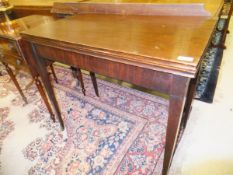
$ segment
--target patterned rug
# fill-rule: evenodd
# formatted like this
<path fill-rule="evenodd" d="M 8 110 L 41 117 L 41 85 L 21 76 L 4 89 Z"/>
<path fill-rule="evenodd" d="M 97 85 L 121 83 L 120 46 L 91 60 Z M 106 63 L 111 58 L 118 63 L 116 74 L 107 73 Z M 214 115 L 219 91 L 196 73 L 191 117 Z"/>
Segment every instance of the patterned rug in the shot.
<path fill-rule="evenodd" d="M 127 88 L 98 79 L 98 85 L 100 97 L 95 96 L 94 90 L 89 76 L 84 76 L 84 81 L 87 95 L 83 96 L 82 92 L 69 70 L 60 67 L 56 67 L 56 73 L 59 80 L 59 84 L 54 83 L 54 87 L 62 113 L 65 125 L 65 131 L 61 131 L 58 122 L 54 123 L 52 122 L 46 109 L 38 94 L 35 85 L 25 92 L 29 102 L 28 106 L 24 104 L 13 84 L 6 75 L 0 78 L 0 115 L 1 119 L 0 144 L 0 159 L 1 163 L 0 174 L 9 175 L 15 174 L 20 175 L 28 174 L 33 175 L 104 175 L 117 174 L 115 175 L 127 174 L 138 175 L 161 174 L 167 117 L 168 101 L 162 98 L 154 96 L 135 90 Z M 29 82 L 29 76 L 21 73 L 17 76 L 23 86 Z"/>

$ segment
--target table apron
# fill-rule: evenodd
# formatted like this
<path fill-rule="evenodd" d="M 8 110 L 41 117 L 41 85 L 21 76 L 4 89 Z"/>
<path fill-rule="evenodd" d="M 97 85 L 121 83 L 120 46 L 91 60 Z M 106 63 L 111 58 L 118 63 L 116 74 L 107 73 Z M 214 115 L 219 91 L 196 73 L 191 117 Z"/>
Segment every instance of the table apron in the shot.
<path fill-rule="evenodd" d="M 41 45 L 36 45 L 36 48 L 38 56 L 55 61 L 68 65 L 73 66 L 102 75 L 120 80 L 149 89 L 158 91 L 164 93 L 169 94 L 172 78 L 172 74 L 168 73 L 161 72 L 154 70 L 133 65 L 118 62 L 106 59 L 94 57 L 95 56 L 86 55 L 79 53 L 72 52 L 52 47 L 45 46 Z"/>

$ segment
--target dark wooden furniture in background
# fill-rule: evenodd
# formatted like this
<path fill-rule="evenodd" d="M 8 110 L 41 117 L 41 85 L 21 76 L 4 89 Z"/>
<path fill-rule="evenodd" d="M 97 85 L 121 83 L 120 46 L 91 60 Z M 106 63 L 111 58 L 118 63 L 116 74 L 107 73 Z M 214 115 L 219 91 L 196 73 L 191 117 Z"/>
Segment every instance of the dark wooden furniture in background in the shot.
<path fill-rule="evenodd" d="M 22 33 L 23 39 L 22 45 L 26 58 L 34 62 L 34 66 L 40 75 L 49 97 L 63 129 L 64 125 L 61 117 L 61 113 L 46 71 L 45 64 L 46 58 L 93 72 L 113 78 L 121 80 L 150 89 L 169 94 L 169 106 L 166 136 L 165 154 L 163 168 L 163 175 L 166 175 L 173 155 L 176 144 L 184 108 L 189 109 L 191 105 L 197 75 L 202 58 L 216 24 L 223 2 L 219 0 L 210 1 L 206 0 L 206 4 L 195 4 L 194 0 L 187 4 L 178 3 L 177 5 L 163 4 L 159 0 L 159 5 L 155 4 L 110 3 L 79 3 L 72 9 L 74 14 L 79 14 L 79 15 L 59 20 L 53 23 L 48 23 Z M 176 9 L 184 9 L 182 10 L 190 13 L 185 17 L 183 12 Z M 158 9 L 163 9 L 158 14 Z"/>
<path fill-rule="evenodd" d="M 24 5 L 20 6 L 14 6 L 13 13 L 14 17 L 16 18 L 20 18 L 31 15 L 42 15 L 51 16 L 51 13 L 50 12 L 52 7 L 50 6 L 35 6 Z"/>
<path fill-rule="evenodd" d="M 30 65 L 30 59 L 28 63 L 24 58 L 24 54 L 22 53 L 21 46 L 21 39 L 20 32 L 37 26 L 43 23 L 47 23 L 55 20 L 54 19 L 53 17 L 41 16 L 36 15 L 34 16 L 30 16 L 15 20 L 10 21 L 6 21 L 0 24 L 0 62 L 2 62 L 11 78 L 22 97 L 26 104 L 27 100 L 16 78 L 16 76 L 14 72 L 11 68 L 10 66 L 13 66 L 16 70 L 21 70 L 31 74 L 34 81 L 40 93 L 40 94 L 44 101 L 52 119 L 54 120 L 54 115 L 40 81 L 39 76 L 34 67 L 27 65 Z M 51 69 L 55 80 L 56 82 L 56 76 L 53 69 L 52 64 L 51 62 L 46 62 L 46 69 L 48 65 Z"/>
<path fill-rule="evenodd" d="M 12 17 L 12 12 L 13 6 L 12 6 L 8 4 L 8 6 L 6 7 L 2 7 L 0 3 L 0 22 L 3 22 L 7 19 L 11 19 Z"/>
<path fill-rule="evenodd" d="M 41 0 L 31 0 L 33 1 L 27 0 L 10 0 L 11 5 L 15 6 L 14 7 L 13 12 L 14 17 L 16 18 L 20 18 L 31 15 L 42 15 L 51 16 L 51 13 L 50 13 L 53 3 L 53 1 L 51 0 L 45 0 L 47 1 Z"/>
<path fill-rule="evenodd" d="M 229 31 L 228 29 L 229 25 L 233 10 L 233 1 L 231 0 L 225 0 L 224 5 L 222 7 L 219 17 L 219 21 L 222 20 L 224 24 L 223 23 L 223 27 L 222 29 L 216 28 L 217 31 L 221 32 L 222 36 L 220 41 L 216 46 L 213 42 L 213 46 L 215 47 L 219 47 L 224 49 L 226 48 L 225 43 L 226 38 L 227 34 Z"/>
<path fill-rule="evenodd" d="M 16 78 L 16 75 L 8 65 L 12 66 L 18 70 L 23 70 L 29 72 L 26 64 L 24 59 L 23 59 L 20 47 L 19 42 L 20 42 L 19 33 L 20 32 L 29 28 L 36 26 L 40 24 L 41 19 L 48 20 L 52 20 L 51 19 L 55 20 L 59 19 L 58 15 L 52 15 L 55 17 L 48 17 L 40 15 L 41 16 L 33 16 L 31 14 L 47 14 L 45 13 L 41 13 L 40 9 L 49 9 L 50 14 L 50 8 L 44 7 L 36 8 L 37 10 L 33 13 L 34 7 L 24 7 L 29 10 L 28 13 L 20 13 L 20 16 L 14 14 L 11 16 L 17 17 L 24 17 L 13 21 L 9 19 L 11 19 L 8 15 L 8 11 L 13 9 L 12 5 L 2 12 L 3 13 L 3 17 L 1 21 L 0 28 L 1 26 L 0 39 L 1 55 L 0 62 L 2 62 L 11 78 L 21 95 L 26 104 L 27 103 L 27 99 L 24 94 Z M 85 94 L 85 90 L 81 70 L 73 67 L 72 70 L 75 78 L 77 78 L 81 85 L 84 96 Z M 95 79 L 95 74 L 91 72 L 91 78 L 97 97 L 99 95 L 96 78 Z M 54 61 L 48 61 L 47 64 L 50 68 L 53 75 L 55 81 L 58 82 L 53 66 Z M 53 116 L 51 107 L 50 106 L 46 99 L 44 99 L 51 116 Z M 39 82 L 35 84 L 41 85 L 38 79 L 38 76 L 34 76 L 36 77 L 32 79 Z M 37 17 L 39 22 L 35 22 L 36 18 Z M 38 89 L 43 90 L 40 86 Z M 18 8 L 14 8 L 14 12 Z M 45 94 L 42 91 L 41 94 Z M 13 37 L 13 35 L 18 37 Z M 29 27 L 26 25 L 30 25 Z"/>

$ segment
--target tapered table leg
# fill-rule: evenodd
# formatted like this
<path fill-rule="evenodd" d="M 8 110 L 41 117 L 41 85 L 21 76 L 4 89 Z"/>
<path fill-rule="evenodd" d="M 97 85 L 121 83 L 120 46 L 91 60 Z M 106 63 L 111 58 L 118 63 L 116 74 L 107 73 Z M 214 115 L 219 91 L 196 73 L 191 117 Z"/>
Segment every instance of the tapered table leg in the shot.
<path fill-rule="evenodd" d="M 54 64 L 50 64 L 49 66 L 52 72 L 52 74 L 56 83 L 58 83 L 58 80 L 56 75 L 55 72 L 53 65 Z"/>
<path fill-rule="evenodd" d="M 191 105 L 194 98 L 195 92 L 196 92 L 196 88 L 198 77 L 198 76 L 195 78 L 190 80 L 190 82 L 187 96 L 184 110 L 182 119 L 181 123 L 183 128 L 185 128 L 189 117 L 189 114 L 191 110 Z"/>
<path fill-rule="evenodd" d="M 72 72 L 72 75 L 75 79 L 76 77 L 76 68 L 72 66 L 70 66 L 70 68 Z"/>
<path fill-rule="evenodd" d="M 27 104 L 28 102 L 19 84 L 12 70 L 8 65 L 7 63 L 3 62 L 2 62 L 5 67 L 7 72 L 11 78 L 20 94 L 25 103 Z"/>
<path fill-rule="evenodd" d="M 83 94 L 86 95 L 86 91 L 84 85 L 82 74 L 81 69 L 77 68 L 76 70 L 77 78 L 79 79 L 81 86 Z"/>
<path fill-rule="evenodd" d="M 71 67 L 72 72 L 74 77 L 77 78 L 81 85 L 82 91 L 85 97 L 86 94 L 86 91 L 84 85 L 82 74 L 81 69 L 79 68 Z"/>
<path fill-rule="evenodd" d="M 187 78 L 181 77 L 174 75 L 173 76 L 171 84 L 169 100 L 169 108 L 168 119 L 166 135 L 166 140 L 164 157 L 163 170 L 162 175 L 167 175 L 168 171 L 173 155 L 176 144 L 178 134 L 183 111 L 189 84 L 189 79 Z"/>
<path fill-rule="evenodd" d="M 90 72 L 90 77 L 91 75 L 92 82 L 95 92 L 96 96 L 100 97 L 99 96 L 98 87 L 95 74 L 94 72 Z"/>
<path fill-rule="evenodd" d="M 50 105 L 46 95 L 44 91 L 43 87 L 38 77 L 39 76 L 35 77 L 34 76 L 35 83 L 37 87 L 37 89 L 38 89 L 41 96 L 50 114 L 51 119 L 55 122 L 55 117 L 53 113 L 52 109 Z"/>
<path fill-rule="evenodd" d="M 81 85 L 82 91 L 85 96 L 86 92 L 85 94 L 86 91 L 84 85 L 82 74 L 81 69 L 73 67 L 72 65 L 71 67 L 72 73 L 75 78 L 77 78 Z M 96 79 L 95 74 L 94 72 L 90 72 L 90 74 L 92 82 L 95 92 L 95 93 L 99 98 L 99 95 L 97 83 Z"/>
<path fill-rule="evenodd" d="M 58 103 L 56 99 L 55 94 L 50 81 L 48 72 L 46 68 L 46 63 L 44 59 L 39 57 L 37 54 L 37 52 L 35 47 L 32 43 L 31 45 L 31 48 L 33 53 L 33 57 L 37 64 L 37 70 L 43 83 L 49 97 L 54 108 L 54 109 L 56 112 L 60 125 L 63 131 L 64 129 L 64 124 L 59 107 Z"/>

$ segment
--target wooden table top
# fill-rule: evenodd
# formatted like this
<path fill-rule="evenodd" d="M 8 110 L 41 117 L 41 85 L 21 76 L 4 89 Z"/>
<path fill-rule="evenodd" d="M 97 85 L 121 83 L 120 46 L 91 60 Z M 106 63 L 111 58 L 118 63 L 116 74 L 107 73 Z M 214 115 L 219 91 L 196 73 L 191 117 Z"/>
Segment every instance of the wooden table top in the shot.
<path fill-rule="evenodd" d="M 47 23 L 55 20 L 55 18 L 48 16 L 35 15 L 31 15 L 26 17 L 14 20 L 6 19 L 6 21 L 0 23 L 0 37 L 4 38 L 8 38 L 14 40 L 20 39 L 21 38 L 20 33 L 28 29 L 38 26 L 38 25 Z"/>
<path fill-rule="evenodd" d="M 87 54 L 124 63 L 147 67 L 151 69 L 166 71 L 172 71 L 176 74 L 181 74 L 190 77 L 194 77 L 196 73 L 200 58 L 202 55 L 207 45 L 216 23 L 216 20 L 205 17 L 192 17 L 140 16 L 128 15 L 130 16 L 118 15 L 107 15 L 87 14 L 85 15 L 79 15 L 70 17 L 50 23 L 46 23 L 37 27 L 35 27 L 22 33 L 23 37 L 29 40 L 33 40 L 42 43 L 59 47 L 72 48 L 76 50 L 81 50 Z"/>

